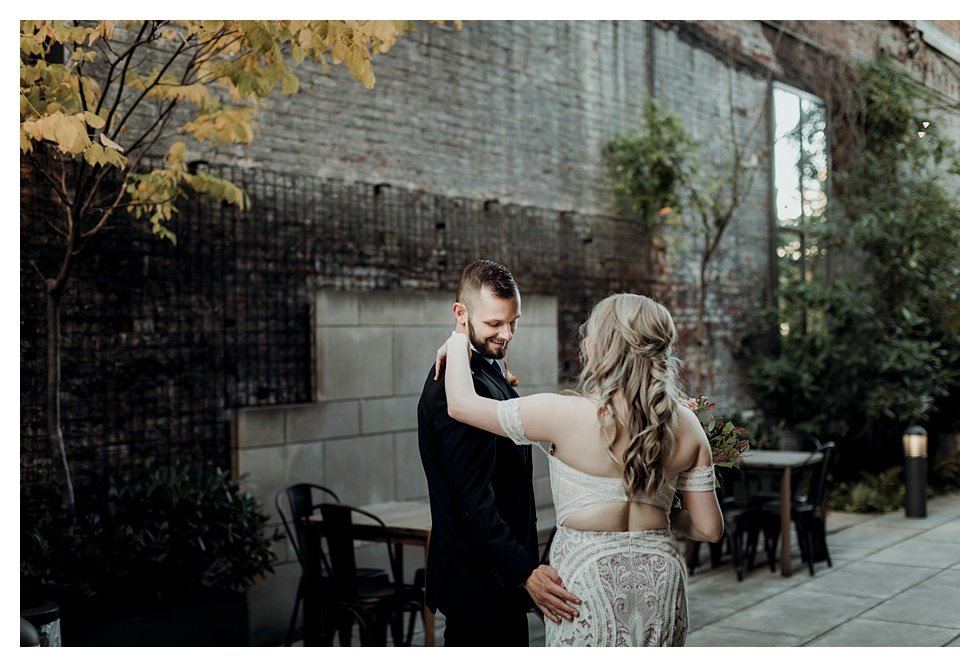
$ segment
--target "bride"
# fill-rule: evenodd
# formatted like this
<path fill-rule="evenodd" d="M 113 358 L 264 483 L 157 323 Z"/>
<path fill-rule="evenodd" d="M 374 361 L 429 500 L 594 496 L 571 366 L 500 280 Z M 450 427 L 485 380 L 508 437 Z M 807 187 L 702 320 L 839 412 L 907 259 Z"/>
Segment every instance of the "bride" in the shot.
<path fill-rule="evenodd" d="M 560 621 L 562 609 L 540 605 L 541 611 L 552 623 L 545 624 L 547 646 L 683 646 L 687 636 L 686 566 L 671 528 L 697 540 L 718 542 L 723 530 L 722 514 L 714 491 L 714 475 L 710 448 L 697 417 L 679 401 L 677 382 L 676 329 L 667 308 L 646 296 L 617 293 L 598 302 L 586 323 L 580 351 L 583 367 L 575 394 L 542 393 L 500 402 L 475 393 L 468 360 L 471 348 L 465 316 L 457 319 L 457 328 L 437 353 L 436 376 L 444 363 L 449 415 L 459 421 L 509 438 L 517 444 L 539 446 L 548 456 L 557 525 L 549 559 L 563 585 L 582 599 L 577 619 Z M 675 490 L 683 493 L 684 509 L 670 514 Z"/>

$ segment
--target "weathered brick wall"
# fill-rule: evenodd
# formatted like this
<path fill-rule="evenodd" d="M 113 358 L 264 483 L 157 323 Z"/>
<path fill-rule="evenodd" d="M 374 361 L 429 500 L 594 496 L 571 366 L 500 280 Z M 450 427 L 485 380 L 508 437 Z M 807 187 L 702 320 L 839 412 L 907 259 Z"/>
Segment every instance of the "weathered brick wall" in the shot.
<path fill-rule="evenodd" d="M 756 309 L 766 304 L 769 297 L 769 201 L 767 80 L 762 69 L 743 66 L 741 58 L 701 48 L 684 26 L 677 25 L 657 30 L 653 38 L 653 94 L 660 104 L 680 117 L 690 135 L 702 145 L 703 173 L 717 177 L 725 175 L 725 166 L 733 161 L 736 149 L 745 154 L 752 167 L 752 184 L 724 233 L 724 239 L 708 265 L 708 286 L 706 292 L 706 336 L 701 341 L 705 386 L 694 386 L 693 378 L 688 388 L 691 393 L 705 393 L 718 400 L 721 409 L 750 409 L 751 403 L 743 375 L 731 352 Z M 693 373 L 698 342 L 694 336 L 703 232 L 692 226 L 685 231 L 668 231 L 668 243 L 672 248 L 668 277 L 673 314 L 684 341 L 684 356 L 689 370 Z M 767 62 L 772 58 L 765 41 L 759 37 L 755 22 L 730 22 L 728 38 L 753 59 Z M 687 224 L 695 223 L 691 215 L 686 215 Z"/>
<path fill-rule="evenodd" d="M 639 110 L 649 93 L 646 74 L 647 26 L 637 21 L 468 22 L 461 30 L 419 24 L 417 32 L 401 37 L 391 52 L 375 58 L 376 89 L 366 90 L 338 65 L 327 78 L 315 67 L 307 67 L 301 94 L 273 99 L 261 118 L 263 130 L 253 146 L 217 150 L 205 155 L 208 159 L 358 181 L 382 182 L 446 194 L 586 213 L 610 212 L 600 151 L 611 137 L 637 125 Z"/>
<path fill-rule="evenodd" d="M 195 458 L 212 451 L 227 461 L 227 408 L 308 400 L 309 391 L 308 300 L 312 288 L 441 290 L 452 286 L 459 268 L 476 255 L 505 260 L 527 291 L 558 295 L 561 379 L 566 382 L 577 372 L 575 331 L 593 303 L 613 290 L 642 290 L 665 299 L 678 320 L 691 359 L 696 240 L 671 240 L 665 262 L 641 231 L 606 216 L 614 209 L 601 149 L 613 137 L 639 125 L 641 108 L 650 94 L 681 116 L 691 134 L 704 142 L 706 165 L 720 165 L 731 152 L 729 124 L 733 117 L 738 141 L 756 152 L 768 143 L 767 95 L 769 75 L 821 96 L 836 58 L 872 57 L 882 50 L 958 100 L 959 65 L 923 44 L 912 58 L 906 23 L 894 21 L 784 22 L 783 35 L 773 22 L 493 21 L 467 24 L 461 31 L 424 25 L 376 60 L 377 88 L 366 91 L 339 66 L 326 78 L 309 67 L 300 95 L 270 99 L 255 145 L 190 153 L 220 168 L 234 165 L 254 205 L 246 214 L 209 206 L 188 206 L 176 224 L 182 240 L 175 249 L 149 238 L 142 226 L 118 222 L 111 235 L 90 244 L 65 309 L 67 424 L 73 441 L 93 441 L 93 459 L 126 460 L 150 441 L 180 443 Z M 729 350 L 756 308 L 769 298 L 769 175 L 763 156 L 749 197 L 738 210 L 713 266 L 714 287 L 708 302 L 711 341 L 704 355 L 712 361 L 711 386 L 690 389 L 709 392 L 726 405 L 747 407 L 750 403 Z M 45 211 L 22 185 L 22 451 L 31 462 L 42 439 L 43 329 L 38 315 L 40 288 L 30 262 L 51 263 L 50 234 L 35 232 Z M 112 456 L 95 454 L 99 447 L 112 447 Z M 115 387 L 134 387 L 127 399 Z"/>

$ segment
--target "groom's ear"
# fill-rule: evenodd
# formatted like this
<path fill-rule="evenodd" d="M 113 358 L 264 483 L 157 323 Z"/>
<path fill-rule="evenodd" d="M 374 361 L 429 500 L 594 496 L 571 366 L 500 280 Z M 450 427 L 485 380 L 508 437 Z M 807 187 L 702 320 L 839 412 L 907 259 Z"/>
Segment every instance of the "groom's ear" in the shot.
<path fill-rule="evenodd" d="M 453 311 L 455 320 L 457 325 L 464 325 L 467 320 L 467 314 L 466 307 L 463 303 L 459 302 L 455 302 L 453 305 Z"/>

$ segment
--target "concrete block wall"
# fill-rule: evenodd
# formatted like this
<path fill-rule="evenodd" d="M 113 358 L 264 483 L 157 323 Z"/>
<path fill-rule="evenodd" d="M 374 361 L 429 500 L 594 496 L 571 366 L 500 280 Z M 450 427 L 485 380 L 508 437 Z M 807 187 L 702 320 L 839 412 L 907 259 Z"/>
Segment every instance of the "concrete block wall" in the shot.
<path fill-rule="evenodd" d="M 258 498 L 266 514 L 273 518 L 269 531 L 281 526 L 274 502 L 275 493 L 286 484 L 304 481 L 328 486 L 345 502 L 359 506 L 394 500 L 426 500 L 427 486 L 418 451 L 416 409 L 421 389 L 437 349 L 452 329 L 452 293 L 364 292 L 321 290 L 314 295 L 315 403 L 240 409 L 234 415 L 234 449 L 238 475 L 246 475 L 244 486 Z M 521 394 L 558 390 L 557 300 L 554 296 L 522 295 L 522 316 L 507 359 L 510 369 L 521 380 Z M 299 567 L 287 540 L 276 543 L 278 562 L 275 573 L 249 591 L 253 644 L 274 644 L 283 642 L 299 577 Z M 547 462 L 539 451 L 534 458 L 536 502 L 541 509 L 552 505 Z M 366 543 L 359 546 L 358 557 L 361 566 L 388 567 L 382 545 Z M 406 576 L 422 565 L 421 549 L 405 549 Z"/>

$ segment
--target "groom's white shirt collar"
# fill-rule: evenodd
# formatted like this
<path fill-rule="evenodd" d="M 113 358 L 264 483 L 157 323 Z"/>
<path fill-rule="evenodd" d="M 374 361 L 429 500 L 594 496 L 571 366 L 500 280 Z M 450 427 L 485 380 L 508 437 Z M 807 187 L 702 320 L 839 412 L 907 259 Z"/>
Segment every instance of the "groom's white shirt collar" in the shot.
<path fill-rule="evenodd" d="M 483 355 L 478 351 L 471 342 L 471 349 L 473 353 L 478 355 L 482 357 L 493 367 L 495 366 L 502 375 L 504 375 L 504 371 L 503 366 L 500 360 L 490 358 Z"/>

